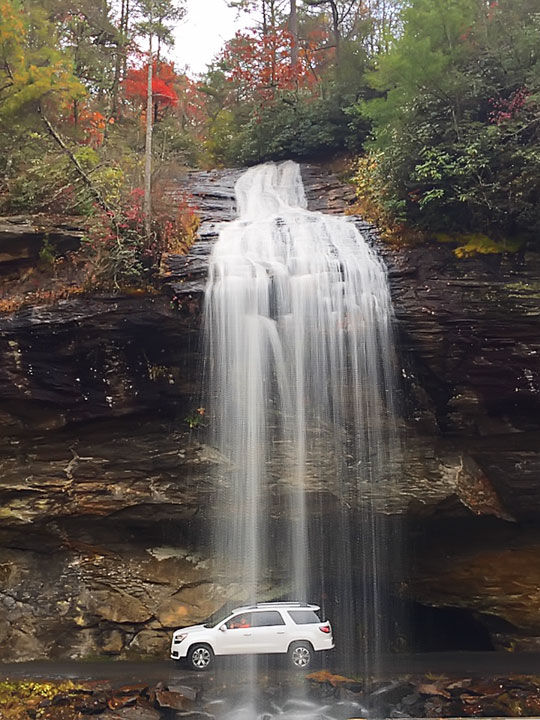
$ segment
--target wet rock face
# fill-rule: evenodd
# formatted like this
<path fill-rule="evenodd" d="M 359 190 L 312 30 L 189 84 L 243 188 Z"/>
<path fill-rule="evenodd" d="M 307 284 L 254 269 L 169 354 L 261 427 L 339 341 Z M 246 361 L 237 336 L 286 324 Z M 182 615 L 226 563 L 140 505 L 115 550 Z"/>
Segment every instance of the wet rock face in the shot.
<path fill-rule="evenodd" d="M 23 660 L 46 657 L 127 656 L 165 656 L 172 628 L 200 621 L 219 607 L 229 590 L 213 585 L 203 539 L 199 540 L 197 516 L 212 491 L 208 473 L 216 459 L 184 422 L 198 405 L 198 330 L 163 298 L 92 298 L 24 311 L 1 319 L 0 410 L 0 615 L 2 659 Z"/>
<path fill-rule="evenodd" d="M 211 471 L 220 458 L 200 441 L 198 428 L 190 429 L 190 421 L 200 404 L 200 297 L 190 297 L 184 282 L 182 303 L 172 301 L 175 290 L 165 276 L 166 289 L 162 295 L 88 296 L 0 316 L 0 659 L 21 660 L 49 657 L 84 657 L 102 655 L 129 657 L 166 656 L 172 628 L 202 621 L 237 590 L 215 583 L 207 553 L 208 529 L 202 516 L 212 494 Z M 234 176 L 204 173 L 184 180 L 196 196 L 201 183 L 204 188 L 198 202 L 205 219 L 201 243 L 192 251 L 195 257 L 204 245 L 205 231 L 215 239 L 215 223 L 232 217 Z M 0 246 L 7 269 L 33 263 L 38 256 L 44 238 L 41 225 L 18 218 L 0 224 Z M 71 226 L 59 226 L 46 232 L 69 250 L 80 236 Z M 170 258 L 182 265 L 187 258 Z"/>
<path fill-rule="evenodd" d="M 526 645 L 522 639 L 528 636 L 537 639 L 540 635 L 540 617 L 538 610 L 540 603 L 540 534 L 537 529 L 517 530 L 512 526 L 493 534 L 496 526 L 476 528 L 470 524 L 466 539 L 449 536 L 450 527 L 439 529 L 437 550 L 425 551 L 419 563 L 421 571 L 415 581 L 415 592 L 433 605 L 464 607 L 492 617 L 484 617 L 484 622 L 493 633 L 494 644 L 504 644 L 512 633 L 512 628 L 516 629 L 514 641 L 519 645 Z M 440 559 L 444 553 L 444 564 Z"/>
<path fill-rule="evenodd" d="M 146 410 L 159 412 L 185 406 L 198 382 L 197 367 L 198 332 L 187 316 L 181 317 L 164 297 L 86 297 L 82 299 L 61 301 L 54 306 L 34 307 L 0 319 L 0 355 L 2 359 L 0 370 L 0 396 L 2 400 L 0 423 L 16 435 L 19 429 L 24 436 L 29 430 L 46 431 L 67 427 L 77 422 L 98 420 L 129 415 Z"/>
<path fill-rule="evenodd" d="M 415 546 L 412 575 L 406 587 L 410 596 L 427 606 L 464 608 L 471 611 L 489 630 L 494 646 L 526 650 L 538 646 L 540 614 L 538 607 L 538 540 L 534 529 L 540 514 L 540 253 L 457 259 L 448 247 L 435 245 L 386 253 L 409 392 L 409 413 L 416 430 L 414 439 L 422 438 L 439 459 L 455 489 L 443 500 L 430 505 L 427 494 L 415 510 L 423 520 L 414 528 Z"/>
<path fill-rule="evenodd" d="M 10 490 L 12 506 L 3 511 L 0 556 L 0 601 L 3 659 L 24 660 L 40 657 L 85 657 L 99 654 L 131 656 L 165 656 L 172 628 L 200 621 L 220 606 L 229 589 L 210 584 L 211 570 L 203 548 L 197 553 L 188 531 L 204 492 L 204 474 L 193 470 L 192 462 L 204 463 L 202 449 L 196 448 L 185 464 L 185 482 L 180 485 L 177 468 L 171 478 L 157 451 L 133 472 L 116 460 L 85 456 L 72 465 L 68 479 L 60 468 L 68 457 L 57 463 L 50 462 L 40 469 L 34 460 L 33 471 L 49 475 L 38 482 L 35 475 L 23 490 L 20 482 Z M 103 442 L 104 455 L 115 444 Z M 195 483 L 200 485 L 195 505 L 193 501 Z M 167 453 L 179 455 L 169 447 Z"/>
<path fill-rule="evenodd" d="M 446 437 L 455 437 L 460 445 L 468 445 L 472 457 L 494 487 L 510 514 L 520 518 L 537 515 L 540 496 L 523 498 L 525 486 L 533 487 L 540 470 L 540 457 L 537 452 L 540 431 L 540 254 L 530 252 L 519 255 L 457 259 L 447 246 L 435 246 L 405 250 L 387 255 L 402 349 L 412 355 L 417 383 L 429 397 L 437 430 Z"/>
<path fill-rule="evenodd" d="M 172 628 L 201 621 L 239 589 L 217 583 L 208 554 L 207 510 L 212 501 L 214 470 L 226 461 L 203 444 L 201 429 L 188 427 L 200 403 L 200 319 L 208 257 L 221 223 L 234 216 L 233 188 L 238 171 L 195 173 L 171 183 L 169 194 L 189 189 L 202 215 L 201 238 L 187 257 L 170 256 L 163 268 L 163 294 L 149 296 L 79 298 L 0 316 L 0 659 L 23 660 L 46 657 L 119 657 L 164 656 Z M 535 559 L 540 542 L 528 528 L 540 515 L 540 332 L 540 256 L 483 257 L 458 261 L 445 246 L 393 249 L 378 245 L 388 266 L 396 313 L 404 380 L 403 396 L 404 466 L 399 488 L 377 487 L 373 504 L 384 513 L 404 515 L 409 525 L 414 564 L 406 586 L 407 597 L 426 605 L 464 608 L 480 616 L 499 645 L 515 646 L 540 636 L 540 616 L 535 599 L 540 576 Z M 302 168 L 311 208 L 343 213 L 351 197 L 334 177 L 317 167 Z M 326 488 L 313 488 L 312 506 L 336 509 L 330 480 Z M 361 230 L 377 243 L 370 227 L 355 218 Z"/>
<path fill-rule="evenodd" d="M 20 216 L 0 217 L 0 275 L 35 264 L 46 240 L 61 252 L 73 250 L 79 246 L 84 233 L 78 218 L 50 218 L 38 215 L 30 216 L 18 215 Z"/>

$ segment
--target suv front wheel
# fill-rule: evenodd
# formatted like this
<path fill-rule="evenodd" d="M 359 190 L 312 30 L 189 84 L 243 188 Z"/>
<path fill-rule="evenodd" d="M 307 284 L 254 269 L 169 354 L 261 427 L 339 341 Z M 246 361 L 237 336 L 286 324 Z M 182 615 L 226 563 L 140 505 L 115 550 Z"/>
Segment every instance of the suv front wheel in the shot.
<path fill-rule="evenodd" d="M 189 650 L 187 657 L 188 666 L 193 670 L 198 671 L 203 671 L 208 669 L 212 664 L 214 659 L 214 655 L 211 648 L 205 644 L 194 644 Z"/>
<path fill-rule="evenodd" d="M 313 649 L 309 643 L 301 642 L 296 642 L 291 645 L 289 649 L 289 661 L 293 668 L 300 670 L 305 670 L 311 665 L 313 657 Z"/>

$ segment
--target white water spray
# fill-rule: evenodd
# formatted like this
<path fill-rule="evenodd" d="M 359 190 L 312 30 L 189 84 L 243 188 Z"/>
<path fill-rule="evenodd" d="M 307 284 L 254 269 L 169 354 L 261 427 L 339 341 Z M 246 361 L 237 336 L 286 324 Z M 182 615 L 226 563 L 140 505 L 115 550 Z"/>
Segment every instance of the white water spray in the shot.
<path fill-rule="evenodd" d="M 351 221 L 308 211 L 298 164 L 288 162 L 250 168 L 236 183 L 238 219 L 224 226 L 211 257 L 205 305 L 205 335 L 207 346 L 207 403 L 213 443 L 228 460 L 216 499 L 215 550 L 221 556 L 223 576 L 241 586 L 240 600 L 263 600 L 270 586 L 282 587 L 281 594 L 295 600 L 320 601 L 330 575 L 340 578 L 339 617 L 332 618 L 352 644 L 359 625 L 362 638 L 370 627 L 370 654 L 377 651 L 376 617 L 380 614 L 379 569 L 385 558 L 368 487 L 388 478 L 395 441 L 392 322 L 392 310 L 385 269 Z M 364 577 L 361 600 L 354 587 L 356 575 Z M 326 513 L 334 513 L 324 537 L 322 531 Z"/>

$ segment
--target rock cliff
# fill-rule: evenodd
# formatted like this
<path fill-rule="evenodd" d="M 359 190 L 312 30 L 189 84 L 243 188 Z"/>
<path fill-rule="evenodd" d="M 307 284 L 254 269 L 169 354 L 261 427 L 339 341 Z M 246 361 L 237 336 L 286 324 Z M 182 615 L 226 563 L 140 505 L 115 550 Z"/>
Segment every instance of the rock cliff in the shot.
<path fill-rule="evenodd" d="M 200 360 L 199 327 L 208 255 L 221 223 L 234 217 L 233 188 L 237 171 L 191 173 L 170 184 L 171 195 L 189 188 L 201 213 L 200 239 L 187 257 L 169 256 L 163 268 L 163 292 L 154 295 L 86 296 L 0 315 L 0 618 L 0 659 L 21 660 L 46 657 L 143 656 L 164 654 L 172 628 L 202 620 L 228 597 L 241 598 L 235 584 L 218 585 L 212 572 L 204 510 L 213 499 L 212 470 L 227 461 L 203 443 L 200 428 Z M 377 488 L 379 511 L 406 519 L 412 564 L 400 593 L 421 606 L 462 608 L 488 627 L 494 645 L 532 647 L 540 633 L 540 533 L 537 529 L 540 512 L 540 255 L 532 253 L 457 259 L 449 247 L 436 244 L 413 248 L 391 248 L 380 244 L 369 225 L 353 218 L 385 257 L 394 298 L 403 380 L 404 471 L 397 488 Z M 342 214 L 352 199 L 348 190 L 322 168 L 305 166 L 303 172 L 311 208 Z M 12 223 L 2 245 L 10 271 L 19 262 L 29 263 L 35 254 L 35 239 Z M 13 232 L 19 233 L 24 252 L 17 252 Z"/>

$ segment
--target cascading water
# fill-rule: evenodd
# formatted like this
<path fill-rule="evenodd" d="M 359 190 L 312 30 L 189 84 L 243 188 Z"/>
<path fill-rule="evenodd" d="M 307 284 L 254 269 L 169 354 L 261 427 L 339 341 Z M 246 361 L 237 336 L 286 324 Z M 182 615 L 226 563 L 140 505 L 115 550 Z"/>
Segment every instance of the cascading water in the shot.
<path fill-rule="evenodd" d="M 360 658 L 363 672 L 370 673 L 380 648 L 381 589 L 380 570 L 388 561 L 388 550 L 372 508 L 374 484 L 387 482 L 395 466 L 397 439 L 394 411 L 394 354 L 392 336 L 392 310 L 385 269 L 351 221 L 308 211 L 299 166 L 289 161 L 278 165 L 270 163 L 250 169 L 236 182 L 238 219 L 224 226 L 211 256 L 205 306 L 205 335 L 207 348 L 206 401 L 213 443 L 226 459 L 215 504 L 214 544 L 224 578 L 237 584 L 239 601 L 254 601 L 276 597 L 329 604 L 338 640 L 338 655 Z"/>

